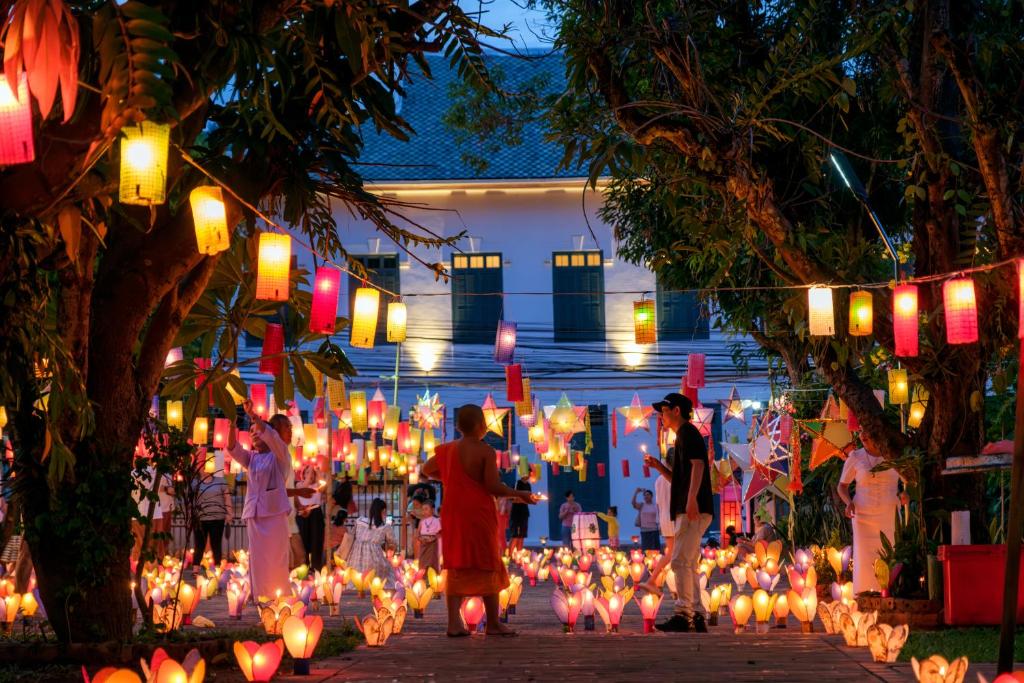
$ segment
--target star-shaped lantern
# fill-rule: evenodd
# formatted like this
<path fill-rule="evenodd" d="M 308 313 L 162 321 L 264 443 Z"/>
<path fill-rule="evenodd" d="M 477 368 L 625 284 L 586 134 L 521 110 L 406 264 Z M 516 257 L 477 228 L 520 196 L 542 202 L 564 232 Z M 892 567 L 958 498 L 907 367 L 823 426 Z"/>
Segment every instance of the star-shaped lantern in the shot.
<path fill-rule="evenodd" d="M 698 429 L 702 437 L 709 437 L 712 433 L 712 427 L 714 412 L 712 408 L 707 408 L 700 406 L 694 409 L 693 423 Z"/>
<path fill-rule="evenodd" d="M 556 406 L 545 406 L 545 411 L 548 417 L 551 430 L 557 434 L 568 435 L 585 431 L 585 424 L 586 406 L 575 407 L 564 392 Z"/>
<path fill-rule="evenodd" d="M 509 412 L 509 408 L 497 408 L 492 396 L 489 392 L 482 406 L 485 421 L 488 431 L 493 433 L 500 437 L 504 437 L 504 421 L 505 415 Z"/>
<path fill-rule="evenodd" d="M 834 456 L 845 460 L 847 450 L 853 440 L 847 421 L 840 417 L 840 408 L 830 395 L 822 411 L 820 420 L 802 423 L 805 429 L 811 434 L 814 439 L 809 467 L 812 470 Z"/>
<path fill-rule="evenodd" d="M 436 428 L 441 424 L 444 406 L 439 402 L 439 396 L 436 392 L 432 395 L 427 388 L 422 396 L 417 395 L 417 402 L 412 411 L 412 419 L 419 424 L 420 428 Z"/>
<path fill-rule="evenodd" d="M 625 434 L 629 434 L 638 429 L 642 429 L 649 432 L 650 428 L 649 418 L 653 412 L 653 406 L 642 404 L 638 393 L 635 392 L 630 405 L 617 408 L 617 410 L 625 419 Z"/>
<path fill-rule="evenodd" d="M 719 401 L 722 407 L 723 420 L 723 424 L 735 419 L 745 423 L 745 417 L 743 404 L 738 394 L 737 387 L 733 386 L 727 399 Z"/>

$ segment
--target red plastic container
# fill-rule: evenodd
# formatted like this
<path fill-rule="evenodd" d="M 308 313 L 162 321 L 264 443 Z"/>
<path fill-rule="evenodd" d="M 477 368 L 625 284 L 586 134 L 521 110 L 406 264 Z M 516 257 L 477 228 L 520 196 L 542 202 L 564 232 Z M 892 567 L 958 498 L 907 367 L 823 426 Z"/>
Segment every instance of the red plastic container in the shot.
<path fill-rule="evenodd" d="M 938 557 L 943 563 L 944 593 L 944 622 L 948 625 L 996 625 L 1001 624 L 1006 555 L 1006 545 L 945 545 L 939 547 Z M 1018 596 L 1017 623 L 1024 621 L 1024 555 L 1022 555 L 1022 568 L 1018 584 Z"/>

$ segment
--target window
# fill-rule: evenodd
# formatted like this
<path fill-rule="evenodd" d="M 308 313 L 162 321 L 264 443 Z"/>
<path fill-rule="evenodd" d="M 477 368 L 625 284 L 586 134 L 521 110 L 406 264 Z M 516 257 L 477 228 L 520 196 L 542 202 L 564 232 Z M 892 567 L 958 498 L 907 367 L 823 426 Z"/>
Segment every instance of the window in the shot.
<path fill-rule="evenodd" d="M 604 341 L 605 335 L 603 255 L 601 251 L 579 251 L 575 252 L 557 252 L 553 254 L 553 298 L 554 340 L 558 342 L 579 341 Z"/>
<path fill-rule="evenodd" d="M 399 259 L 396 254 L 351 255 L 352 260 L 360 262 L 366 268 L 368 281 L 378 286 L 396 293 L 400 293 Z M 382 344 L 386 342 L 386 327 L 388 296 L 382 294 L 380 301 L 375 339 L 375 344 Z M 350 275 L 348 281 L 348 309 L 350 317 L 356 289 L 362 285 L 362 280 Z"/>
<path fill-rule="evenodd" d="M 451 279 L 452 325 L 452 338 L 454 343 L 483 344 L 493 344 L 502 307 L 503 275 L 502 255 L 498 253 L 483 254 L 453 254 Z"/>
<path fill-rule="evenodd" d="M 702 314 L 702 309 L 694 292 L 665 291 L 659 282 L 657 290 L 657 312 L 658 340 L 663 341 L 679 341 L 709 338 L 709 319 Z"/>

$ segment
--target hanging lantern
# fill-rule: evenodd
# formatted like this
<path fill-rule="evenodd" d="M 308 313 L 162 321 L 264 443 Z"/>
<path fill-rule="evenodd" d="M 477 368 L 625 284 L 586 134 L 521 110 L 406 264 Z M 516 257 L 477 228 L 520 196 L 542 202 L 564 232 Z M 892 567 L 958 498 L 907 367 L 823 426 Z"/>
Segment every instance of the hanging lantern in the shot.
<path fill-rule="evenodd" d="M 904 369 L 889 369 L 888 374 L 889 398 L 891 404 L 896 405 L 902 405 L 907 403 L 909 398 L 909 393 L 907 371 Z"/>
<path fill-rule="evenodd" d="M 231 423 L 229 419 L 225 418 L 216 418 L 214 422 L 214 435 L 213 446 L 217 449 L 226 449 L 230 434 L 230 427 Z"/>
<path fill-rule="evenodd" d="M 378 387 L 375 392 L 368 405 L 367 412 L 367 419 L 369 428 L 374 430 L 380 429 L 383 425 L 387 408 L 387 403 L 384 396 L 379 387 Z"/>
<path fill-rule="evenodd" d="M 352 391 L 349 396 L 351 424 L 352 431 L 356 433 L 362 433 L 368 431 L 367 408 L 366 396 L 364 391 Z"/>
<path fill-rule="evenodd" d="M 373 288 L 365 287 L 358 287 L 355 292 L 352 314 L 350 346 L 357 348 L 374 348 L 379 307 L 379 291 Z"/>
<path fill-rule="evenodd" d="M 179 430 L 183 429 L 183 402 L 179 400 L 169 400 L 167 403 L 167 422 L 168 426 Z"/>
<path fill-rule="evenodd" d="M 0 166 L 32 162 L 35 158 L 34 153 L 31 103 L 29 96 L 27 76 L 24 72 L 18 76 L 18 91 L 15 96 L 6 78 L 0 80 Z"/>
<path fill-rule="evenodd" d="M 284 335 L 283 326 L 276 323 L 267 323 L 264 335 L 263 345 L 258 370 L 262 373 L 277 376 L 283 371 Z"/>
<path fill-rule="evenodd" d="M 164 367 L 166 368 L 174 364 L 183 360 L 183 351 L 181 347 L 173 347 L 168 352 L 165 358 L 165 362 Z"/>
<path fill-rule="evenodd" d="M 633 302 L 633 315 L 635 343 L 639 345 L 644 344 L 652 344 L 657 342 L 655 311 L 655 301 L 648 299 L 643 299 Z"/>
<path fill-rule="evenodd" d="M 170 125 L 144 121 L 134 126 L 127 126 L 122 129 L 124 136 L 121 147 L 119 201 L 124 204 L 151 206 L 164 203 L 166 196 L 167 161 Z"/>
<path fill-rule="evenodd" d="M 522 386 L 522 397 L 515 405 L 515 410 L 519 417 L 520 424 L 524 427 L 528 429 L 536 423 L 537 415 L 534 409 L 533 400 L 530 387 L 530 379 L 527 377 L 523 377 L 521 382 Z"/>
<path fill-rule="evenodd" d="M 291 236 L 284 234 L 265 232 L 259 236 L 256 290 L 255 296 L 256 300 L 271 301 L 286 301 L 289 296 L 289 277 L 291 261 Z"/>
<path fill-rule="evenodd" d="M 339 413 L 347 407 L 347 399 L 344 381 L 340 379 L 327 378 L 327 398 L 329 407 L 332 412 Z"/>
<path fill-rule="evenodd" d="M 849 306 L 849 335 L 854 336 L 866 336 L 871 334 L 873 329 L 873 303 L 872 294 L 866 291 L 851 292 Z"/>
<path fill-rule="evenodd" d="M 227 225 L 226 211 L 221 188 L 216 186 L 199 186 L 192 190 L 189 197 L 192 212 L 197 243 L 199 253 L 213 255 L 228 249 L 230 245 L 230 237 Z"/>
<path fill-rule="evenodd" d="M 895 355 L 906 357 L 917 357 L 919 350 L 918 287 L 909 283 L 895 287 L 893 298 L 893 314 Z"/>
<path fill-rule="evenodd" d="M 520 364 L 509 364 L 505 368 L 507 400 L 513 402 L 521 402 L 524 398 L 524 381 L 522 375 L 522 369 Z"/>
<path fill-rule="evenodd" d="M 1024 260 L 1017 261 L 1018 273 L 1019 312 L 1018 317 L 1018 338 L 1024 339 Z"/>
<path fill-rule="evenodd" d="M 690 388 L 703 388 L 705 385 L 705 367 L 706 361 L 705 354 L 701 353 L 691 353 L 688 355 L 687 366 L 686 385 Z"/>
<path fill-rule="evenodd" d="M 397 436 L 398 425 L 400 418 L 400 408 L 396 405 L 386 406 L 386 410 L 383 421 L 383 438 L 390 440 L 394 440 Z"/>
<path fill-rule="evenodd" d="M 973 280 L 969 278 L 957 278 L 947 281 L 943 286 L 943 293 L 947 340 L 949 344 L 965 344 L 978 342 L 978 327 L 975 290 Z"/>
<path fill-rule="evenodd" d="M 264 384 L 252 384 L 250 387 L 250 399 L 253 405 L 253 409 L 257 416 L 264 418 L 267 416 L 267 386 Z"/>
<path fill-rule="evenodd" d="M 833 297 L 832 288 L 817 286 L 808 289 L 809 333 L 813 336 L 833 336 L 835 331 Z"/>
<path fill-rule="evenodd" d="M 209 427 L 208 418 L 202 417 L 196 417 L 193 428 L 193 436 L 192 440 L 194 445 L 203 445 L 207 443 L 209 435 L 208 433 Z"/>
<path fill-rule="evenodd" d="M 333 267 L 323 266 L 317 269 L 314 281 L 309 323 L 309 330 L 315 334 L 331 334 L 335 333 L 341 272 Z"/>
<path fill-rule="evenodd" d="M 303 424 L 303 446 L 302 453 L 305 458 L 310 459 L 315 458 L 319 451 L 318 444 L 318 429 L 315 424 Z"/>
<path fill-rule="evenodd" d="M 911 403 L 908 416 L 907 425 L 912 428 L 918 428 L 923 420 L 926 411 L 929 398 L 929 393 L 922 385 L 916 385 L 913 389 Z"/>
<path fill-rule="evenodd" d="M 406 341 L 407 329 L 407 309 L 404 303 L 398 301 L 389 303 L 387 311 L 386 336 L 387 342 L 396 343 L 400 343 Z"/>
<path fill-rule="evenodd" d="M 514 322 L 502 320 L 498 324 L 494 352 L 494 362 L 501 364 L 510 364 L 513 360 L 517 338 L 517 324 Z"/>

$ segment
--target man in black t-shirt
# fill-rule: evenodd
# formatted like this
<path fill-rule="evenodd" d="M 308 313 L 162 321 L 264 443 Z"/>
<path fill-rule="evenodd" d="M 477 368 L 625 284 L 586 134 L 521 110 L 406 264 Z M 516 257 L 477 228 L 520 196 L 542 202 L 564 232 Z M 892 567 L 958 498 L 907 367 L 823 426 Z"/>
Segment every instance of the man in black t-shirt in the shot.
<path fill-rule="evenodd" d="M 693 406 L 689 398 L 677 393 L 672 393 L 652 406 L 661 414 L 663 425 L 676 433 L 675 445 L 669 450 L 669 468 L 650 454 L 645 455 L 645 464 L 657 470 L 671 482 L 670 513 L 675 529 L 671 566 L 676 578 L 678 598 L 675 603 L 674 616 L 657 626 L 658 630 L 670 632 L 708 631 L 699 596 L 699 580 L 696 569 L 699 558 L 701 538 L 713 519 L 713 501 L 706 444 L 698 429 L 691 422 Z"/>
<path fill-rule="evenodd" d="M 511 540 L 509 547 L 509 553 L 522 549 L 525 538 L 528 534 L 529 506 L 524 503 L 516 502 L 512 504 L 510 513 L 509 524 Z M 533 491 L 529 480 L 529 475 L 525 475 L 516 482 L 515 489 L 519 491 Z"/>

